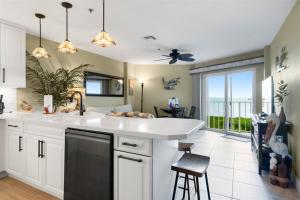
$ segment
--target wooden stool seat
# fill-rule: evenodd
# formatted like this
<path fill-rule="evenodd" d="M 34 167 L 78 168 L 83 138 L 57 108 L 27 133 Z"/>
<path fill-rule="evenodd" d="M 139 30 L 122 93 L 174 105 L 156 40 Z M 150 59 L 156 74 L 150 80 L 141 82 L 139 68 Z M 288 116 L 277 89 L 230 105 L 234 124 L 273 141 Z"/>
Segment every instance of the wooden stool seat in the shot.
<path fill-rule="evenodd" d="M 210 159 L 209 157 L 200 155 L 192 154 L 184 154 L 177 162 L 172 165 L 171 169 L 174 171 L 180 172 L 186 174 L 187 174 L 198 177 L 202 177 L 205 173 L 208 167 Z"/>
<path fill-rule="evenodd" d="M 189 175 L 193 176 L 194 178 L 195 184 L 195 188 L 197 195 L 197 199 L 200 200 L 200 196 L 199 177 L 205 176 L 206 186 L 207 190 L 208 198 L 210 200 L 210 194 L 208 181 L 207 170 L 210 161 L 210 157 L 188 153 L 185 153 L 178 161 L 171 166 L 171 170 L 176 171 L 175 185 L 174 186 L 173 195 L 172 199 L 175 200 L 177 186 L 179 175 L 179 173 L 184 173 L 185 175 L 184 189 L 183 198 L 184 200 L 185 194 L 186 189 L 188 193 L 188 200 L 190 200 L 189 179 Z"/>

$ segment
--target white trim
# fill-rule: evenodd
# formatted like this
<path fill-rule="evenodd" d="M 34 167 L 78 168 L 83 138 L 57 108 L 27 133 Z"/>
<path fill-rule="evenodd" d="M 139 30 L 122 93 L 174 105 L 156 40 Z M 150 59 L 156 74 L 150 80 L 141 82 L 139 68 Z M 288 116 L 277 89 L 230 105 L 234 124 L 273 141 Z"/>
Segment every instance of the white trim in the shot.
<path fill-rule="evenodd" d="M 204 67 L 200 67 L 196 68 L 190 70 L 190 74 L 194 74 L 206 72 L 215 71 L 219 70 L 232 68 L 239 67 L 254 65 L 259 64 L 263 64 L 264 62 L 264 57 L 259 57 L 257 58 L 249 59 L 245 60 L 232 62 L 228 63 L 221 64 L 208 66 Z"/>

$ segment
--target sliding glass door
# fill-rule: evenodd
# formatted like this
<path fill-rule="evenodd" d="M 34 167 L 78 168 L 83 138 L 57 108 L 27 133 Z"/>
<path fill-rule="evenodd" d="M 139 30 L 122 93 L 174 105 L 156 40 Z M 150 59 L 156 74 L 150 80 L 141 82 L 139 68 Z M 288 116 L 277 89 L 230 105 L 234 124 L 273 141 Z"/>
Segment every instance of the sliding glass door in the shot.
<path fill-rule="evenodd" d="M 237 133 L 247 135 L 250 131 L 250 123 L 251 125 L 250 115 L 253 111 L 255 102 L 254 90 L 255 78 L 255 70 L 245 70 L 243 71 L 235 71 L 220 73 L 213 73 L 204 75 L 204 98 L 202 106 L 203 106 L 203 115 L 207 122 L 207 127 L 211 129 L 222 131 L 226 133 Z"/>

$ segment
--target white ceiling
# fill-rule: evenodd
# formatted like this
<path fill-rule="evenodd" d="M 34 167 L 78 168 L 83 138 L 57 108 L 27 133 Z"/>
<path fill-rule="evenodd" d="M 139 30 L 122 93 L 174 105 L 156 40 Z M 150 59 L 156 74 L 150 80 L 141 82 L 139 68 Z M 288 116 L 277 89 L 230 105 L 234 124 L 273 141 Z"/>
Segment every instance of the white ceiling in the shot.
<path fill-rule="evenodd" d="M 195 54 L 196 62 L 204 61 L 259 49 L 270 43 L 284 21 L 294 4 L 296 0 L 106 0 L 106 29 L 117 42 L 117 46 L 109 48 L 101 48 L 93 46 L 90 41 L 95 34 L 101 30 L 101 0 L 68 0 L 75 6 L 70 11 L 70 39 L 76 47 L 102 55 L 122 61 L 139 64 L 166 63 L 168 61 L 156 62 L 152 61 L 161 58 L 160 54 L 168 54 L 168 49 L 178 48 Z M 43 22 L 43 37 L 59 42 L 64 40 L 65 34 L 65 10 L 60 6 L 61 0 L 0 0 L 0 18 L 17 23 L 26 27 L 29 33 L 37 35 L 38 31 L 38 22 L 33 13 L 38 12 L 45 14 L 46 18 Z M 146 41 L 142 38 L 147 35 L 153 35 L 159 39 L 155 41 Z M 90 15 L 87 8 L 92 8 L 96 11 Z"/>

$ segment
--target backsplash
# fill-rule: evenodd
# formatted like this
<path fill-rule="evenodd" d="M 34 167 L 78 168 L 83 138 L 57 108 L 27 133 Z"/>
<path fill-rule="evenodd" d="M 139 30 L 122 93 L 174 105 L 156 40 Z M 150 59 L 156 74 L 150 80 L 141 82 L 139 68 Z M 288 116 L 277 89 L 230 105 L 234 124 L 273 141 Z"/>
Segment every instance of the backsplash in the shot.
<path fill-rule="evenodd" d="M 11 112 L 16 112 L 17 110 L 17 90 L 15 89 L 6 88 L 0 87 L 0 94 L 4 95 L 3 96 L 3 101 L 5 105 L 5 109 L 4 112 L 7 113 L 13 111 Z"/>

